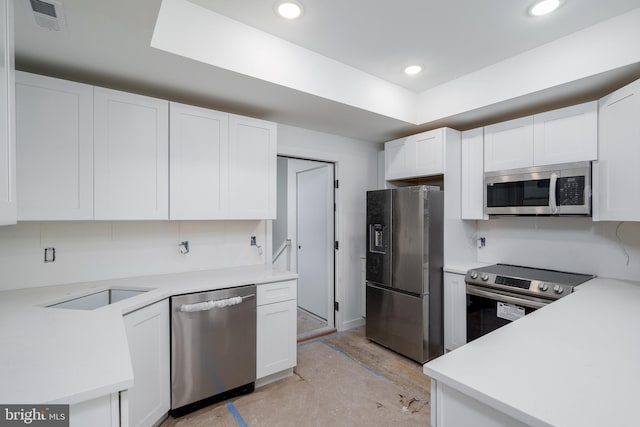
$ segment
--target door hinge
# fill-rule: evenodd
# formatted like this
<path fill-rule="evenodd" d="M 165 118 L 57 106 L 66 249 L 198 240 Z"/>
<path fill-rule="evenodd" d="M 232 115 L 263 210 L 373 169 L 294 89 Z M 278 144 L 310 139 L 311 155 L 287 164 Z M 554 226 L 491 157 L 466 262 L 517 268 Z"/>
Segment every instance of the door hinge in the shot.
<path fill-rule="evenodd" d="M 334 188 L 337 189 L 339 188 L 339 180 L 335 180 L 334 183 Z"/>
<path fill-rule="evenodd" d="M 336 301 L 334 301 L 334 309 L 335 311 L 339 311 L 339 303 Z"/>
<path fill-rule="evenodd" d="M 339 250 L 339 241 L 335 241 L 335 250 Z"/>

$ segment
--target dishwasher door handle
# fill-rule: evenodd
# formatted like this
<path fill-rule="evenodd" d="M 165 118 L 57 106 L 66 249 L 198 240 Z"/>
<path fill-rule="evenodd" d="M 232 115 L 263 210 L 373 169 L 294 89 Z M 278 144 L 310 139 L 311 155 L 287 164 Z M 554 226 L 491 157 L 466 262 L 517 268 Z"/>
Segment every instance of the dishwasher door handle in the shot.
<path fill-rule="evenodd" d="M 206 311 L 210 310 L 214 308 L 222 308 L 237 305 L 241 303 L 250 298 L 255 297 L 255 294 L 248 294 L 250 295 L 232 297 L 220 300 L 213 300 L 196 303 L 188 304 L 183 304 L 179 307 L 178 311 L 183 312 L 189 312 Z"/>

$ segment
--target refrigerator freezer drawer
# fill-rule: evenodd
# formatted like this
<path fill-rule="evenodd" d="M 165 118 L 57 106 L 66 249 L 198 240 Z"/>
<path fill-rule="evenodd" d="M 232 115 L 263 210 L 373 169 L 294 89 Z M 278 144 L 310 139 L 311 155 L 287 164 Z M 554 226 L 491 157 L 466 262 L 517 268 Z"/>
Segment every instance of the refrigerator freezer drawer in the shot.
<path fill-rule="evenodd" d="M 442 335 L 436 333 L 434 337 L 429 338 L 429 329 L 441 329 L 442 325 L 429 324 L 429 295 L 415 296 L 367 284 L 366 291 L 367 304 L 366 309 L 366 338 L 378 343 L 420 363 L 423 363 L 442 354 Z"/>

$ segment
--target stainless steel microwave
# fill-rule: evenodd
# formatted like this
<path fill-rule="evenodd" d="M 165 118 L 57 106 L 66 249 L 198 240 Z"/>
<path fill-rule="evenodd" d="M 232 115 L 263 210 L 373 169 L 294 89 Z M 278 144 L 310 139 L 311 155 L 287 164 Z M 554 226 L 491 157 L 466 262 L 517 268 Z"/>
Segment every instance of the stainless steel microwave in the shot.
<path fill-rule="evenodd" d="M 495 172 L 485 172 L 484 177 L 484 186 L 485 214 L 490 215 L 574 215 L 591 216 L 591 162 L 577 162 L 557 165 L 534 167 Z"/>

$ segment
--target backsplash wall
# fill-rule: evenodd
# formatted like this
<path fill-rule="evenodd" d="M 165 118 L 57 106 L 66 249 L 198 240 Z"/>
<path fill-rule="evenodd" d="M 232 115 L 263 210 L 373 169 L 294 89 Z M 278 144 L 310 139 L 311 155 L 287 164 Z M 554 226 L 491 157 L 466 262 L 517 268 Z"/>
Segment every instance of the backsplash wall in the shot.
<path fill-rule="evenodd" d="M 76 222 L 25 222 L 12 226 L 0 227 L 0 290 L 23 288 L 78 282 L 137 276 L 222 268 L 246 265 L 264 264 L 271 245 L 266 221 L 190 221 Z M 48 247 L 55 247 L 56 261 L 51 263 L 44 263 L 44 250 Z M 189 241 L 190 253 L 182 255 L 179 250 L 179 242 Z M 262 245 L 262 255 L 256 247 L 250 246 L 251 235 L 256 235 L 258 245 Z"/>
<path fill-rule="evenodd" d="M 603 277 L 640 281 L 640 223 L 628 222 L 593 222 L 590 218 L 509 217 L 477 222 L 477 237 L 486 237 L 486 246 L 478 250 L 478 261 L 494 263 L 498 262 L 584 273 L 591 273 Z"/>

